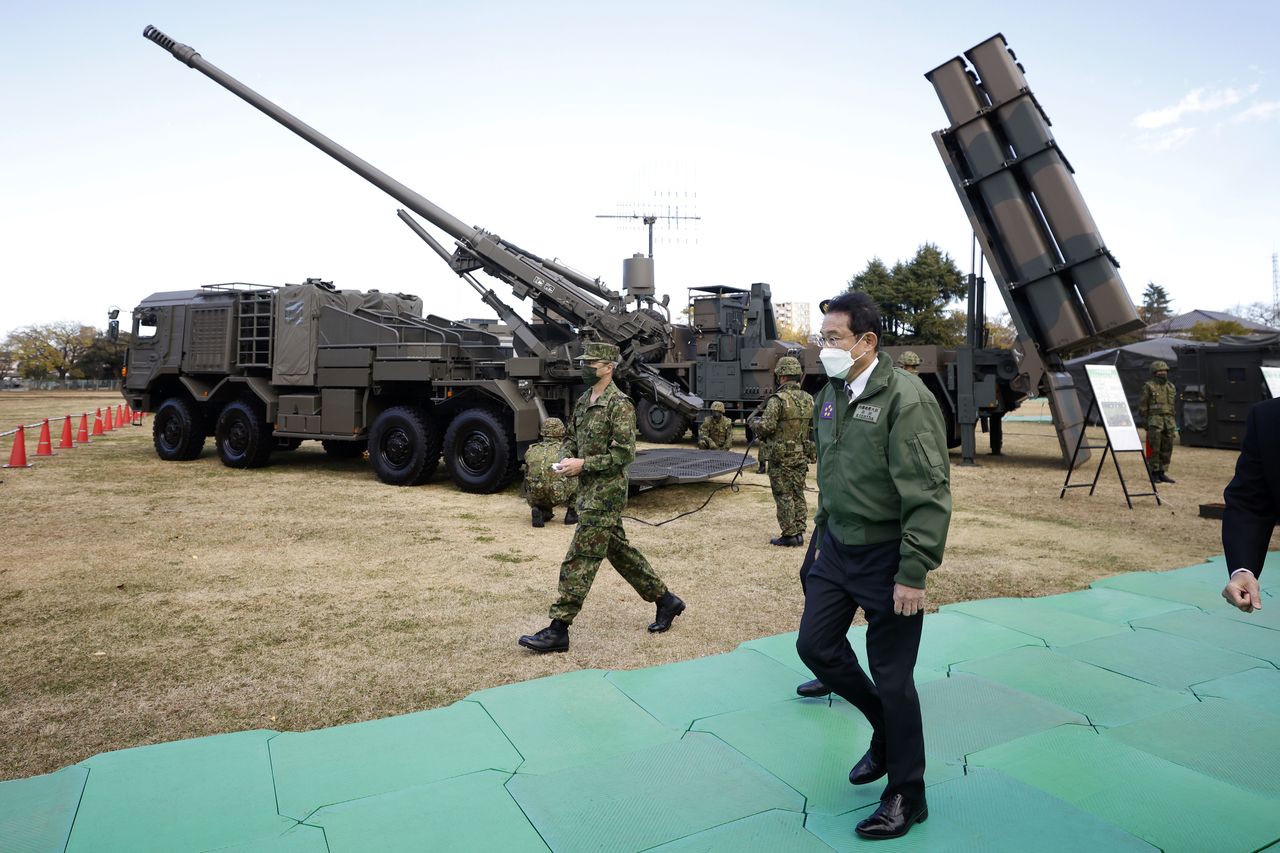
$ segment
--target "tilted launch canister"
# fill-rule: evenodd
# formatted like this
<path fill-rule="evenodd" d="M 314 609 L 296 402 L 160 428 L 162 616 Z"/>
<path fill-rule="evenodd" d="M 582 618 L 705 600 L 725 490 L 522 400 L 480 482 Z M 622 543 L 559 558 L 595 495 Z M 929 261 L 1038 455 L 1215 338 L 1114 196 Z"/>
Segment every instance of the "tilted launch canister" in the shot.
<path fill-rule="evenodd" d="M 1022 314 L 1037 330 L 1032 336 L 1046 354 L 1078 348 L 1103 335 L 1119 335 L 1143 325 L 1073 179 L 1071 168 L 1056 145 L 1045 117 L 1002 35 L 996 35 L 965 53 L 977 73 L 969 70 L 960 56 L 925 74 L 934 87 L 952 126 L 938 135 L 940 148 L 1015 317 Z"/>

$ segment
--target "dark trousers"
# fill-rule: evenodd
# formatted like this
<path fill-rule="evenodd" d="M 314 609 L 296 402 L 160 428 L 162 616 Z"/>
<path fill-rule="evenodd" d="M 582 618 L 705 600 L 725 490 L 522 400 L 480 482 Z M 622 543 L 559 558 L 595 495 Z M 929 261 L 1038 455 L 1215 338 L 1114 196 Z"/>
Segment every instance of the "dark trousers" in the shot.
<path fill-rule="evenodd" d="M 924 791 L 925 754 L 920 705 L 913 678 L 923 622 L 923 612 L 911 617 L 894 615 L 892 593 L 899 560 L 899 541 L 860 546 L 843 546 L 828 534 L 824 537 L 817 557 L 804 576 L 805 605 L 796 646 L 801 659 L 826 686 L 860 710 L 873 728 L 872 750 L 882 750 L 887 762 L 888 782 L 883 798 L 899 794 L 918 801 Z M 859 662 L 846 635 L 858 607 L 864 611 L 868 622 L 866 641 L 870 678 Z"/>

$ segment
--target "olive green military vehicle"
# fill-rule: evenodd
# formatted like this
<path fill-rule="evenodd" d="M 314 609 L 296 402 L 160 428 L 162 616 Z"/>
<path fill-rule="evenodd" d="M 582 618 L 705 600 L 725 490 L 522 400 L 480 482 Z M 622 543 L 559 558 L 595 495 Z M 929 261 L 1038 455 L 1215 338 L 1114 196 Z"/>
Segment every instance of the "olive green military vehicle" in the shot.
<path fill-rule="evenodd" d="M 471 325 L 423 314 L 419 298 L 400 294 L 338 290 L 326 281 L 310 280 L 278 287 L 236 284 L 152 294 L 133 311 L 132 341 L 127 356 L 122 392 L 135 410 L 152 412 L 155 451 L 165 461 L 195 459 L 212 435 L 219 457 L 227 467 L 250 468 L 267 464 L 273 451 L 294 449 L 304 440 L 318 440 L 333 457 L 354 457 L 368 451 L 371 468 L 384 483 L 409 486 L 429 480 L 443 457 L 448 474 L 463 491 L 490 493 L 513 479 L 524 447 L 537 440 L 541 420 L 550 412 L 564 416 L 575 388 L 568 382 L 546 378 L 540 359 L 516 356 L 498 336 Z"/>

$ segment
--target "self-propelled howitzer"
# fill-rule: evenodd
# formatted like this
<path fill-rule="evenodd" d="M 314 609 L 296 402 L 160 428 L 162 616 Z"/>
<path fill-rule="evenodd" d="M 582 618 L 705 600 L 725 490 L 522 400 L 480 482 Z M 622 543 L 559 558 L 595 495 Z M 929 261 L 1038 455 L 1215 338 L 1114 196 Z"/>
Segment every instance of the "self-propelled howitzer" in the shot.
<path fill-rule="evenodd" d="M 650 303 L 620 294 L 560 263 L 544 259 L 478 227 L 470 226 L 313 128 L 204 59 L 191 47 L 177 42 L 150 25 L 142 34 L 185 64 L 207 76 L 379 188 L 456 240 L 456 249 L 448 257 L 451 268 L 462 277 L 479 269 L 505 282 L 517 298 L 532 300 L 544 316 L 549 313 L 567 322 L 581 337 L 603 340 L 618 345 L 623 359 L 618 374 L 634 391 L 688 417 L 697 417 L 703 401 L 659 374 L 650 364 L 661 360 L 670 347 L 673 328 Z M 577 348 L 561 345 L 546 348 L 549 371 L 560 373 Z M 517 330 L 517 342 L 530 338 Z"/>

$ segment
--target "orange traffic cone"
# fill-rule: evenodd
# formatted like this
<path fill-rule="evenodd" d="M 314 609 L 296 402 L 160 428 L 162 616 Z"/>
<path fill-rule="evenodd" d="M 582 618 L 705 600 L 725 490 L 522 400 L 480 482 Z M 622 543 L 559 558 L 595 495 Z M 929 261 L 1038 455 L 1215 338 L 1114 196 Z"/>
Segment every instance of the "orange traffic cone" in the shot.
<path fill-rule="evenodd" d="M 44 456 L 49 457 L 55 455 L 52 448 L 51 436 L 49 422 L 46 417 L 42 424 L 41 431 L 38 438 L 37 450 L 35 454 L 38 457 Z"/>
<path fill-rule="evenodd" d="M 108 405 L 106 410 L 105 421 L 105 425 L 104 429 L 109 432 L 114 430 L 112 411 Z"/>
<path fill-rule="evenodd" d="M 128 403 L 126 403 L 123 410 L 124 416 L 124 421 L 122 421 L 123 424 L 126 420 L 131 426 L 133 420 L 132 416 L 132 412 L 130 407 Z"/>
<path fill-rule="evenodd" d="M 101 407 L 96 410 L 94 424 L 92 434 L 95 437 L 104 435 L 104 432 Z"/>
<path fill-rule="evenodd" d="M 68 413 L 64 421 L 59 445 L 57 449 L 70 449 L 74 447 L 73 440 L 73 433 L 71 417 Z"/>
<path fill-rule="evenodd" d="M 85 444 L 90 442 L 89 436 L 87 418 L 87 413 L 82 413 L 81 418 L 75 441 L 80 444 Z"/>
<path fill-rule="evenodd" d="M 125 424 L 123 406 L 118 403 L 116 413 L 116 426 L 122 428 Z"/>
<path fill-rule="evenodd" d="M 25 447 L 25 439 L 24 426 L 20 424 L 17 428 L 9 462 L 2 467 L 7 468 L 29 468 L 33 466 L 27 462 Z"/>

